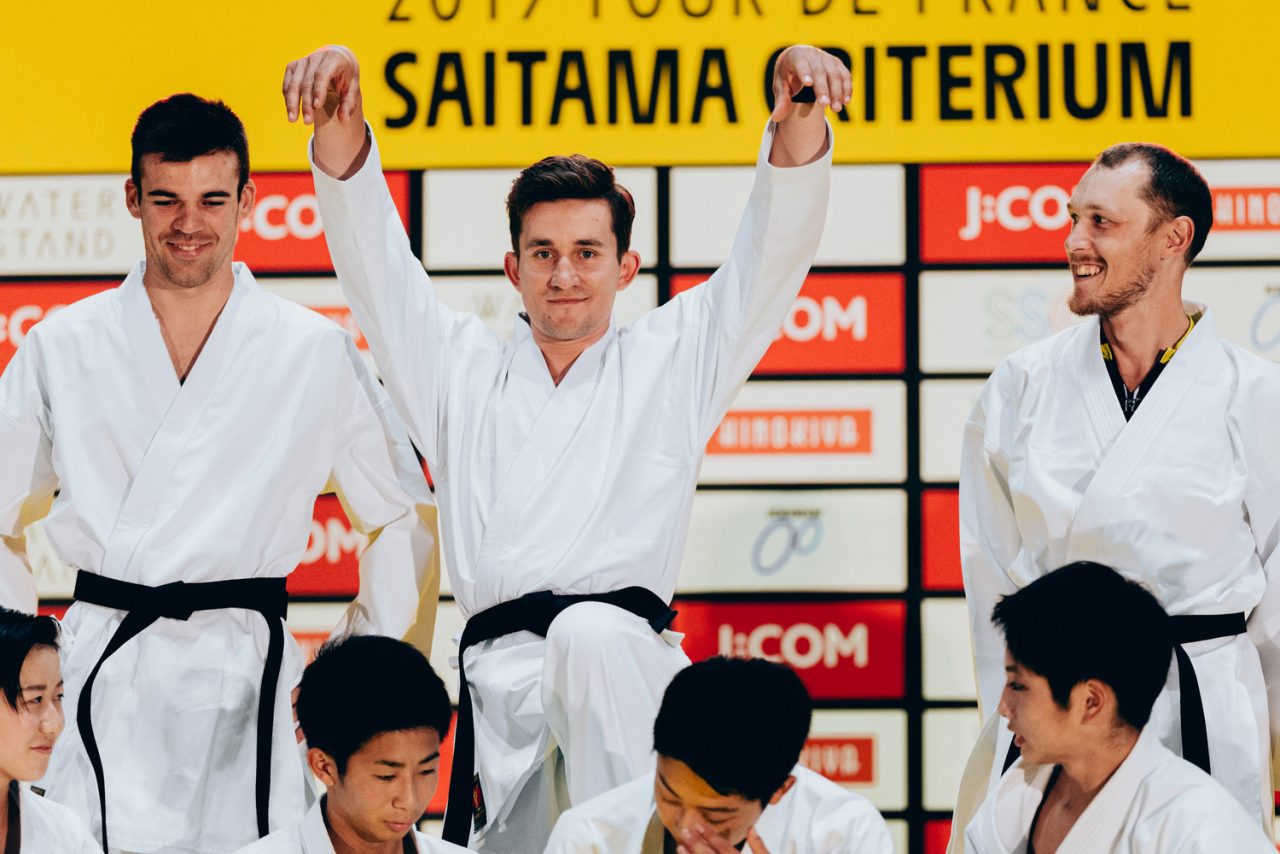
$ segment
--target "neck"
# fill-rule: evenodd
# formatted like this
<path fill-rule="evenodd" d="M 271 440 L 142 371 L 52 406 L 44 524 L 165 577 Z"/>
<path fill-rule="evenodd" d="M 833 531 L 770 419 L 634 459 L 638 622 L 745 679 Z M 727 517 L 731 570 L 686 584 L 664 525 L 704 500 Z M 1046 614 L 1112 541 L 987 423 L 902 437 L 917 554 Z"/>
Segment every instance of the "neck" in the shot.
<path fill-rule="evenodd" d="M 400 854 L 403 849 L 403 838 L 390 841 L 385 843 L 369 842 L 363 839 L 346 819 L 340 809 L 333 809 L 327 795 L 321 808 L 327 832 L 336 854 Z"/>
<path fill-rule="evenodd" d="M 8 841 L 10 828 L 9 821 L 8 795 L 10 786 L 13 782 L 12 778 L 0 773 L 0 851 L 4 848 Z"/>
<path fill-rule="evenodd" d="M 531 325 L 532 337 L 543 356 L 554 383 L 557 387 L 582 352 L 603 338 L 608 329 L 607 325 L 598 330 L 580 338 L 567 340 L 555 339 L 544 335 Z"/>
<path fill-rule="evenodd" d="M 189 288 L 177 286 L 163 277 L 156 265 L 148 264 L 143 277 L 143 284 L 150 298 L 154 311 L 163 319 L 180 317 L 211 322 L 226 303 L 234 287 L 234 274 L 230 266 L 219 272 L 205 284 Z"/>
<path fill-rule="evenodd" d="M 1189 323 L 1178 292 L 1174 289 L 1172 297 L 1156 300 L 1143 301 L 1115 314 L 1101 317 L 1100 322 L 1126 385 L 1131 389 L 1136 387 L 1146 375 L 1161 351 L 1174 345 L 1186 333 Z"/>
<path fill-rule="evenodd" d="M 1062 793 L 1067 798 L 1080 801 L 1080 808 L 1090 803 L 1132 751 L 1139 736 L 1139 731 L 1127 726 L 1115 728 L 1110 737 L 1093 742 L 1078 756 L 1061 762 L 1063 771 L 1057 786 L 1065 786 Z"/>

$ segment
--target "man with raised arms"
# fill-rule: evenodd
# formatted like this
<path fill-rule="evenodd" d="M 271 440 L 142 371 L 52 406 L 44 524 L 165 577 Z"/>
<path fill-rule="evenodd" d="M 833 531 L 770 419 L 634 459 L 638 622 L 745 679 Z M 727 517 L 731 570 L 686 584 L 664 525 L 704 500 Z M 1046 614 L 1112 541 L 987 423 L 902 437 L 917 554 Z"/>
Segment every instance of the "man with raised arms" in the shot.
<path fill-rule="evenodd" d="M 1103 565 L 1079 562 L 1046 574 L 996 604 L 990 620 L 1005 639 L 1005 680 L 998 708 L 1022 753 L 994 789 L 964 832 L 967 854 L 1270 854 L 1276 850 L 1257 823 L 1215 779 L 1165 748 L 1148 722 L 1171 665 L 1174 624 L 1149 592 Z"/>
<path fill-rule="evenodd" d="M 124 200 L 141 225 L 146 256 L 118 288 L 80 301 L 35 326 L 0 379 L 0 603 L 34 612 L 37 595 L 23 546 L 23 524 L 57 492 L 43 527 L 60 563 L 79 569 L 64 650 L 68 727 L 41 785 L 49 796 L 84 815 L 107 846 L 128 851 L 228 852 L 304 814 L 304 773 L 291 723 L 290 692 L 302 674 L 302 656 L 285 627 L 286 579 L 307 548 L 316 494 L 336 490 L 354 527 L 371 538 L 361 558 L 360 592 L 339 631 L 403 636 L 414 624 L 421 590 L 432 618 L 439 576 L 435 572 L 431 498 L 402 426 L 347 334 L 319 314 L 262 291 L 245 265 L 231 261 L 239 229 L 255 202 L 244 128 L 227 106 L 183 93 L 144 110 L 132 135 L 133 160 Z"/>
<path fill-rule="evenodd" d="M 703 448 L 791 308 L 817 248 L 828 202 L 831 137 L 823 112 L 849 99 L 850 74 L 836 58 L 814 48 L 798 46 L 780 54 L 773 83 L 777 105 L 761 146 L 754 188 L 728 262 L 709 280 L 622 329 L 613 322 L 613 299 L 635 276 L 641 261 L 628 244 L 634 207 L 606 164 L 580 156 L 547 158 L 524 171 L 507 198 L 512 244 L 504 270 L 525 304 L 511 342 L 503 342 L 478 318 L 445 308 L 412 250 L 383 181 L 377 145 L 364 119 L 357 61 L 346 48 L 327 47 L 287 66 L 283 87 L 288 116 L 316 123 L 312 154 L 317 195 L 338 277 L 392 395 L 436 481 L 452 588 L 468 623 L 461 640 L 462 690 L 445 838 L 491 851 L 537 851 L 561 810 L 644 774 L 651 759 L 649 738 L 662 690 L 687 660 L 667 626 Z M 817 104 L 794 105 L 792 95 L 811 83 Z"/>
<path fill-rule="evenodd" d="M 1178 660 L 1149 726 L 1164 744 L 1218 778 L 1263 827 L 1271 827 L 1273 808 L 1266 691 L 1280 692 L 1280 584 L 1280 367 L 1219 338 L 1212 308 L 1181 299 L 1184 274 L 1205 243 L 1213 219 L 1210 189 L 1193 165 L 1167 148 L 1150 144 L 1121 144 L 1105 150 L 1081 178 L 1068 203 L 1072 225 L 1064 243 L 1074 284 L 1068 306 L 1088 321 L 1018 351 L 998 364 L 965 426 L 960 483 L 961 555 L 972 629 L 982 712 L 993 714 L 1003 679 L 1003 645 L 988 618 L 996 601 L 1056 567 L 1079 560 L 1095 560 L 1147 585 L 1174 618 Z M 1012 757 L 1007 732 L 995 743 L 994 780 Z M 1271 703 L 1271 732 L 1278 732 L 1280 705 Z M 980 796 L 976 783 L 965 797 Z"/>

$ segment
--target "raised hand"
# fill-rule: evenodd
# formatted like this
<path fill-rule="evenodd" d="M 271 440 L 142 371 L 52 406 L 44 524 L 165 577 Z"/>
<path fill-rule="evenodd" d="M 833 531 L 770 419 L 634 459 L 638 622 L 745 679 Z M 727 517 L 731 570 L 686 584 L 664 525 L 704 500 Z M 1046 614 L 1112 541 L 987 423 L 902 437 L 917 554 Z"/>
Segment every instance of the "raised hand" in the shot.
<path fill-rule="evenodd" d="M 792 111 L 793 105 L 792 97 L 806 86 L 812 86 L 817 104 L 839 111 L 851 100 L 852 88 L 851 72 L 840 60 L 831 54 L 809 45 L 795 45 L 784 50 L 775 63 L 772 85 L 775 106 L 771 115 L 773 121 L 780 122 Z"/>

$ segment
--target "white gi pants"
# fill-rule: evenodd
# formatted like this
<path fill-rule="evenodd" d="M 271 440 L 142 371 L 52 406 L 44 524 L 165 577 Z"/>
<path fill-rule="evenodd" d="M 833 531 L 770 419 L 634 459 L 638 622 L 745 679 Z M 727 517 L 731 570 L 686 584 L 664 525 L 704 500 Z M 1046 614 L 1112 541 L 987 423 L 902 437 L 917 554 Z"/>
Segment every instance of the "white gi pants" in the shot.
<path fill-rule="evenodd" d="M 473 703 L 477 765 L 485 808 L 485 826 L 472 832 L 469 848 L 491 852 L 541 852 L 561 811 L 647 773 L 652 767 L 653 725 L 664 690 L 675 673 L 690 663 L 679 646 L 682 635 L 667 630 L 658 636 L 646 621 L 622 609 L 601 602 L 583 602 L 571 606 L 553 620 L 545 639 L 526 631 L 473 645 L 464 655 Z"/>

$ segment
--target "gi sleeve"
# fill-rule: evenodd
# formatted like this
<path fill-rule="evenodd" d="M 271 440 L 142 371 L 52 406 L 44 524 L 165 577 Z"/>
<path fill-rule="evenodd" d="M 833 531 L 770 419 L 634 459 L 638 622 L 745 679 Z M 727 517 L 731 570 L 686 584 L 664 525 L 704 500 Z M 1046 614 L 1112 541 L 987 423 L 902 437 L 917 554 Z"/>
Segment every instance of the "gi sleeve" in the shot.
<path fill-rule="evenodd" d="M 831 179 L 832 135 L 828 124 L 826 153 L 813 163 L 792 167 L 775 167 L 768 160 L 777 126 L 771 122 L 765 131 L 756 166 L 753 187 L 727 260 L 707 281 L 683 293 L 636 324 L 637 329 L 673 322 L 679 325 L 683 348 L 690 354 L 685 368 L 692 374 L 699 451 L 715 432 L 737 393 L 777 335 L 803 284 L 817 250 L 826 218 Z"/>
<path fill-rule="evenodd" d="M 370 374 L 350 339 L 346 339 L 350 371 L 344 378 L 345 417 L 339 431 L 329 483 L 354 529 L 368 537 L 368 543 L 359 560 L 359 592 L 334 633 L 377 634 L 408 640 L 429 656 L 439 595 L 440 579 L 435 505 L 407 435 L 389 399 Z"/>
<path fill-rule="evenodd" d="M 439 464 L 439 423 L 452 355 L 482 341 L 490 345 L 497 339 L 478 319 L 441 305 L 430 279 L 413 251 L 384 177 L 376 140 L 372 140 L 368 157 L 359 171 L 346 180 L 334 179 L 312 164 L 317 200 L 328 246 L 341 288 L 368 343 L 391 399 L 407 422 L 409 433 L 434 470 Z"/>
<path fill-rule="evenodd" d="M 856 800 L 849 799 L 829 810 L 813 816 L 813 823 L 809 829 L 813 851 L 847 851 L 862 854 L 894 854 L 895 850 L 888 828 L 882 816 L 868 801 L 860 797 Z"/>
<path fill-rule="evenodd" d="M 37 599 L 36 585 L 26 550 L 25 528 L 46 514 L 58 484 L 52 462 L 52 442 L 47 402 L 40 383 L 34 334 L 25 341 L 0 377 L 0 606 L 31 613 L 36 611 Z"/>
<path fill-rule="evenodd" d="M 991 621 L 992 611 L 999 597 L 1017 591 L 1008 573 L 1021 548 L 1021 540 L 1008 483 L 1008 459 L 988 438 L 988 418 L 1012 392 L 1006 371 L 998 368 L 985 386 L 964 428 L 959 487 L 960 543 L 963 580 L 970 620 L 980 712 L 984 720 L 995 712 L 1004 684 L 1004 640 Z"/>

